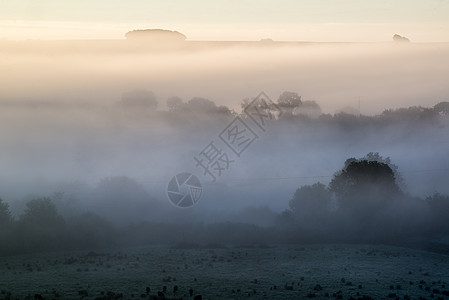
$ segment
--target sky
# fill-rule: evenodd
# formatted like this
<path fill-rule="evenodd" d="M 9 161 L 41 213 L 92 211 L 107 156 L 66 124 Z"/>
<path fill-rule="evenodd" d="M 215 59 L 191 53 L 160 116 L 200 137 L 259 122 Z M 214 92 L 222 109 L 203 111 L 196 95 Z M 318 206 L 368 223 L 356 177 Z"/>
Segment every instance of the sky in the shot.
<path fill-rule="evenodd" d="M 130 30 L 140 28 L 160 28 L 177 30 L 185 34 L 189 40 L 258 40 L 264 38 L 271 38 L 276 40 L 339 41 L 363 42 L 368 41 L 390 41 L 393 34 L 398 33 L 407 37 L 416 42 L 449 42 L 449 0 L 385 0 L 371 1 L 349 0 L 281 0 L 276 1 L 260 0 L 213 0 L 209 1 L 191 0 L 173 0 L 169 1 L 139 0 L 124 1 L 114 0 L 0 0 L 0 38 L 13 40 L 32 39 L 109 39 L 124 38 L 124 33 Z"/>

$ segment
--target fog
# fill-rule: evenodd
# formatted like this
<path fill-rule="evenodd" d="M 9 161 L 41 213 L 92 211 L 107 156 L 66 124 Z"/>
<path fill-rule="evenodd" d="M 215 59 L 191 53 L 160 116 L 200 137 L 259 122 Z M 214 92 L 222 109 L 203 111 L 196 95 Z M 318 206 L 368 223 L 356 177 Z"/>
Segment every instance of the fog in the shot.
<path fill-rule="evenodd" d="M 59 102 L 64 100 L 100 104 L 109 104 L 119 99 L 122 93 L 130 89 L 143 88 L 152 90 L 161 100 L 174 95 L 187 99 L 197 96 L 211 99 L 220 104 L 236 109 L 241 99 L 258 93 L 262 90 L 274 96 L 286 90 L 298 91 L 304 99 L 318 101 L 325 113 L 332 113 L 346 106 L 358 107 L 359 98 L 363 114 L 380 113 L 383 109 L 414 105 L 432 105 L 443 100 L 448 91 L 446 82 L 448 66 L 448 43 L 413 44 L 387 43 L 287 43 L 267 41 L 255 42 L 204 42 L 186 41 L 179 45 L 163 46 L 151 46 L 133 43 L 126 40 L 94 40 L 90 41 L 1 41 L 2 56 L 0 64 L 1 78 L 0 94 L 3 100 L 54 100 Z"/>
<path fill-rule="evenodd" d="M 426 198 L 436 193 L 449 194 L 447 179 L 449 168 L 449 119 L 447 108 L 438 110 L 434 105 L 448 100 L 449 44 L 346 43 L 208 42 L 188 42 L 167 46 L 151 46 L 112 39 L 108 41 L 1 41 L 0 65 L 0 197 L 8 203 L 13 216 L 22 219 L 28 200 L 49 196 L 61 215 L 68 221 L 89 211 L 118 226 L 147 222 L 212 224 L 218 222 L 250 223 L 267 228 L 280 226 L 297 188 L 319 182 L 327 186 L 350 158 L 361 159 L 371 152 L 377 153 L 397 166 L 403 181 L 398 183 L 403 192 L 385 213 L 391 219 L 409 219 L 417 214 L 423 219 L 414 219 L 420 228 L 432 219 L 423 207 Z M 258 137 L 240 156 L 230 155 L 233 161 L 213 183 L 195 163 L 194 158 L 212 141 L 219 141 L 219 135 L 238 115 L 253 126 Z M 304 103 L 319 104 L 312 112 L 302 107 L 267 123 L 266 131 L 260 130 L 242 111 L 242 103 L 257 96 L 263 90 L 275 103 L 284 91 L 293 91 Z M 203 189 L 200 201 L 194 207 L 179 209 L 167 200 L 167 185 L 173 175 L 189 171 L 200 178 Z M 180 105 L 178 110 L 167 106 L 168 98 Z M 337 221 L 322 212 L 317 219 Z"/>

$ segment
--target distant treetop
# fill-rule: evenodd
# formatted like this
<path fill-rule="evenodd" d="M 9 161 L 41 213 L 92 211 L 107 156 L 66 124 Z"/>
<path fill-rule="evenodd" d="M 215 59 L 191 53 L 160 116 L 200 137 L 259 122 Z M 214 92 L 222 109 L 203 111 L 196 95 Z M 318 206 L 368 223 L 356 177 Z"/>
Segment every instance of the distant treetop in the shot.
<path fill-rule="evenodd" d="M 169 41 L 174 42 L 184 41 L 186 38 L 186 36 L 179 32 L 175 31 L 160 29 L 143 29 L 141 30 L 135 30 L 127 32 L 124 36 L 129 40 L 138 40 L 161 41 Z"/>
<path fill-rule="evenodd" d="M 449 116 L 449 102 L 441 102 L 437 104 L 434 107 L 435 112 L 441 115 Z"/>
<path fill-rule="evenodd" d="M 403 42 L 407 43 L 411 41 L 406 37 L 396 34 L 393 36 L 393 40 L 396 42 Z"/>

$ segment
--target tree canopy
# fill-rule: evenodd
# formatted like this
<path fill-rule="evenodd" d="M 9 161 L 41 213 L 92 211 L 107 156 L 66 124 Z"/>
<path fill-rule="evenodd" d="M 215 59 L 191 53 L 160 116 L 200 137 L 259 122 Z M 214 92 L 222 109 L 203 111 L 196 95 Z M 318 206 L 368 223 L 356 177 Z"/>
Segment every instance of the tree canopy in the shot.
<path fill-rule="evenodd" d="M 384 212 L 401 194 L 401 190 L 397 184 L 393 171 L 388 164 L 382 162 L 365 160 L 352 160 L 346 162 L 345 168 L 340 171 L 334 176 L 329 185 L 330 191 L 336 195 L 339 210 L 351 216 L 357 222 L 362 220 L 366 221 L 377 218 L 380 212 Z"/>
<path fill-rule="evenodd" d="M 385 163 L 374 161 L 363 160 L 359 161 L 350 161 L 345 168 L 336 174 L 329 185 L 331 190 L 340 198 L 345 198 L 357 196 L 363 196 L 364 193 L 368 191 L 375 191 L 385 193 L 397 193 L 399 190 L 394 175 L 393 170 Z"/>
<path fill-rule="evenodd" d="M 56 227 L 61 226 L 64 222 L 63 218 L 58 214 L 56 207 L 52 202 L 50 198 L 45 197 L 41 198 L 34 199 L 26 203 L 26 207 L 24 215 L 20 219 L 25 222 L 36 226 L 47 227 Z"/>
<path fill-rule="evenodd" d="M 284 91 L 279 97 L 277 101 L 279 107 L 282 109 L 284 116 L 289 117 L 287 116 L 292 116 L 293 112 L 294 109 L 302 105 L 301 97 L 297 93 L 288 91 Z"/>
<path fill-rule="evenodd" d="M 318 182 L 312 185 L 305 185 L 295 191 L 293 198 L 289 202 L 289 206 L 292 211 L 296 214 L 311 214 L 322 212 L 323 209 L 328 209 L 331 201 L 331 194 L 324 184 Z"/>

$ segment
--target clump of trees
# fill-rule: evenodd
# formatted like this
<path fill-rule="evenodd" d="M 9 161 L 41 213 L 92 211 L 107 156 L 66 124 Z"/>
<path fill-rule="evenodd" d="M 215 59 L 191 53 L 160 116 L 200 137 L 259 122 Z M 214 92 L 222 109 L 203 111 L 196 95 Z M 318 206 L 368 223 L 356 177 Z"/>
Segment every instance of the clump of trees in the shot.
<path fill-rule="evenodd" d="M 232 111 L 228 107 L 224 106 L 217 106 L 216 103 L 208 99 L 199 97 L 192 97 L 189 101 L 185 102 L 179 97 L 169 97 L 166 102 L 169 112 L 176 113 L 184 113 L 207 114 L 214 114 L 231 115 Z"/>
<path fill-rule="evenodd" d="M 12 217 L 10 212 L 8 203 L 3 202 L 3 201 L 0 197 L 0 230 L 4 229 L 9 227 L 12 221 Z"/>
<path fill-rule="evenodd" d="M 445 116 L 449 116 L 449 102 L 441 102 L 437 104 L 433 107 L 434 112 L 437 114 Z"/>
<path fill-rule="evenodd" d="M 370 153 L 364 157 L 359 159 L 351 158 L 346 161 L 343 168 L 335 174 L 327 187 L 320 183 L 303 186 L 297 190 L 289 203 L 289 209 L 283 216 L 291 218 L 292 224 L 301 228 L 324 234 L 325 239 L 360 241 L 398 242 L 406 240 L 410 237 L 419 235 L 449 233 L 449 223 L 446 218 L 449 213 L 449 197 L 436 194 L 426 199 L 422 199 L 410 196 L 401 187 L 402 179 L 396 165 L 392 164 L 389 158 L 383 158 L 377 153 Z"/>
<path fill-rule="evenodd" d="M 257 108 L 265 114 L 270 114 L 274 116 L 279 119 L 290 120 L 303 117 L 315 119 L 322 115 L 321 107 L 314 101 L 304 101 L 298 93 L 289 91 L 284 91 L 278 98 L 276 101 L 270 103 L 268 102 L 263 104 Z M 242 100 L 241 105 L 242 111 L 250 104 L 253 99 L 247 98 Z"/>
<path fill-rule="evenodd" d="M 0 199 L 0 255 L 73 249 L 103 247 L 113 245 L 117 234 L 116 230 L 113 225 L 97 215 L 90 213 L 84 213 L 80 215 L 72 217 L 66 220 L 59 213 L 55 205 L 53 200 L 47 197 L 33 199 L 27 202 L 24 212 L 18 219 L 12 217 L 7 204 Z"/>
<path fill-rule="evenodd" d="M 405 37 L 398 34 L 394 34 L 393 39 L 393 41 L 403 43 L 409 43 L 410 41 L 409 39 Z"/>
<path fill-rule="evenodd" d="M 128 39 L 126 40 L 137 41 L 162 42 L 181 42 L 185 40 L 186 36 L 180 32 L 168 30 L 160 29 L 141 29 L 139 30 L 135 30 L 127 32 L 124 36 Z"/>
<path fill-rule="evenodd" d="M 226 106 L 222 106 L 218 105 L 213 101 L 206 98 L 198 97 L 194 97 L 189 100 L 185 101 L 178 97 L 171 97 L 167 99 L 166 103 L 168 110 L 165 120 L 169 123 L 181 128 L 191 130 L 198 132 L 203 132 L 214 128 L 218 131 L 222 123 L 221 122 L 225 120 L 229 122 L 236 114 Z M 202 122 L 207 122 L 207 126 Z"/>
<path fill-rule="evenodd" d="M 278 106 L 280 107 L 284 115 L 288 117 L 293 115 L 293 111 L 302 105 L 301 95 L 300 97 L 296 92 L 284 91 L 279 97 L 277 101 Z"/>

